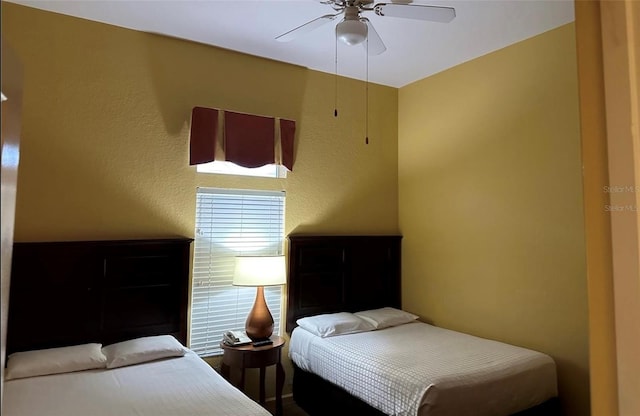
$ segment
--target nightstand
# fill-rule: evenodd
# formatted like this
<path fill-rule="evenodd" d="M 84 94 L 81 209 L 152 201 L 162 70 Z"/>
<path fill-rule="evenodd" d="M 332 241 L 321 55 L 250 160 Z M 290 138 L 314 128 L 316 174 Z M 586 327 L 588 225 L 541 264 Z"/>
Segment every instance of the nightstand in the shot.
<path fill-rule="evenodd" d="M 265 370 L 267 366 L 276 365 L 276 415 L 282 415 L 282 393 L 285 375 L 281 360 L 281 350 L 285 343 L 284 338 L 277 336 L 271 336 L 273 344 L 259 347 L 255 347 L 251 344 L 236 347 L 227 345 L 221 342 L 220 346 L 224 351 L 221 367 L 221 374 L 225 379 L 230 380 L 230 368 L 235 367 L 241 369 L 241 375 L 239 388 L 244 391 L 245 375 L 245 369 L 250 368 L 260 368 L 260 404 L 264 406 L 265 402 Z"/>

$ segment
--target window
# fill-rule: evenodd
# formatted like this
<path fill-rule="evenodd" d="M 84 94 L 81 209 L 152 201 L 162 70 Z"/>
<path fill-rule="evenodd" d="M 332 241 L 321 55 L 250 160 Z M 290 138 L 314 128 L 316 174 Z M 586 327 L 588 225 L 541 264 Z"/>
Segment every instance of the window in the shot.
<path fill-rule="evenodd" d="M 228 330 L 242 330 L 255 299 L 256 289 L 251 287 L 237 287 L 232 285 L 234 257 L 240 255 L 283 255 L 285 193 L 276 191 L 231 190 L 224 189 L 198 188 L 197 192 L 192 294 L 191 303 L 191 325 L 190 348 L 202 356 L 220 355 L 222 351 L 219 346 L 223 333 Z M 266 301 L 274 319 L 274 334 L 279 334 L 281 306 L 282 299 L 280 286 L 264 287 Z"/>
<path fill-rule="evenodd" d="M 215 161 L 196 165 L 197 173 L 205 173 L 226 174 L 246 176 L 264 177 L 273 178 L 287 178 L 287 170 L 283 165 L 271 164 L 256 168 L 246 168 L 227 161 Z"/>

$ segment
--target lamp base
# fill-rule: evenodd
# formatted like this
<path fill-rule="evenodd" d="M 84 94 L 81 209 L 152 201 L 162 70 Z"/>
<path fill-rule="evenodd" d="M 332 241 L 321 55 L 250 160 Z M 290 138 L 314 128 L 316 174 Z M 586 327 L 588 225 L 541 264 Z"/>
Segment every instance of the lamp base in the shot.
<path fill-rule="evenodd" d="M 253 342 L 267 339 L 273 334 L 274 324 L 273 318 L 267 306 L 264 295 L 264 286 L 258 286 L 257 289 L 255 302 L 246 321 L 245 327 L 245 331 L 248 337 L 252 339 Z"/>

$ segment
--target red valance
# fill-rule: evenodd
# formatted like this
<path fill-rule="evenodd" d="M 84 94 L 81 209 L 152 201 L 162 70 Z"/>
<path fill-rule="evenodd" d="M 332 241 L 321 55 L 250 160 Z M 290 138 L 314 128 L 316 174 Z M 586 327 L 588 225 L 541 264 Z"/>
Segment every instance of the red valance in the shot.
<path fill-rule="evenodd" d="M 294 158 L 294 147 L 295 125 L 295 121 L 292 120 L 280 119 L 281 148 L 282 160 L 282 165 L 286 166 L 291 172 Z"/>
<path fill-rule="evenodd" d="M 295 121 L 199 107 L 194 107 L 192 111 L 190 135 L 190 164 L 194 165 L 219 160 L 227 160 L 244 167 L 253 168 L 271 164 L 281 164 L 291 171 L 293 166 L 295 127 Z"/>
<path fill-rule="evenodd" d="M 219 110 L 199 107 L 194 107 L 192 111 L 191 121 L 190 142 L 190 165 L 194 165 L 211 162 L 215 157 L 215 151 L 217 140 L 218 114 Z"/>

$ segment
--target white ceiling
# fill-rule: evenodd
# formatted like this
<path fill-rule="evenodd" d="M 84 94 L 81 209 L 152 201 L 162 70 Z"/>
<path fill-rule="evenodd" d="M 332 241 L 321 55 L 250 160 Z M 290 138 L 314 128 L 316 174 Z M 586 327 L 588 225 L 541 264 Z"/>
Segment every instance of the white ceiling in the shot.
<path fill-rule="evenodd" d="M 337 19 L 290 42 L 277 42 L 275 37 L 321 15 L 336 13 L 331 7 L 314 0 L 75 0 L 6 0 L 19 4 L 141 31 L 167 35 L 303 66 L 316 70 L 331 73 L 335 72 L 335 44 L 334 29 Z M 454 7 L 456 11 L 456 18 L 448 24 L 379 16 L 372 12 L 365 13 L 388 48 L 383 54 L 369 57 L 367 71 L 367 56 L 362 45 L 350 46 L 339 43 L 337 67 L 340 75 L 395 87 L 399 87 L 467 61 L 570 22 L 574 20 L 573 0 L 417 0 L 412 3 Z"/>

